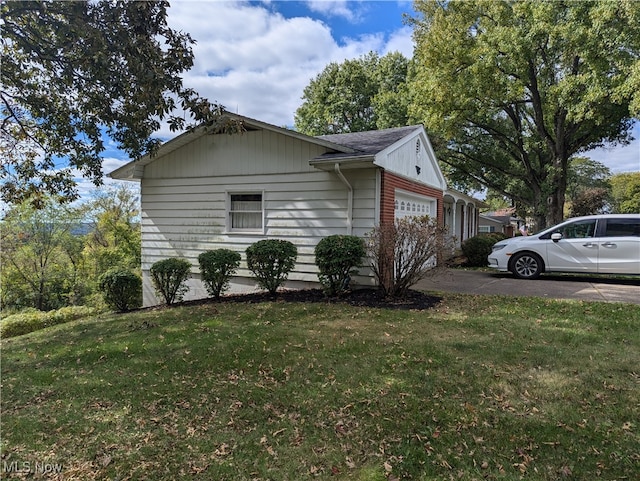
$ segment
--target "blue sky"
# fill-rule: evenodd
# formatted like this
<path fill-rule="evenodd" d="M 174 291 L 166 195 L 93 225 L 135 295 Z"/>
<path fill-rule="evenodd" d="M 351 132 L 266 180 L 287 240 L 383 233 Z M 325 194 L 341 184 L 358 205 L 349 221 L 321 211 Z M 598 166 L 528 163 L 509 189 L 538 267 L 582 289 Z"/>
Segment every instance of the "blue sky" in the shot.
<path fill-rule="evenodd" d="M 352 1 L 330 0 L 295 1 L 211 1 L 173 0 L 169 9 L 169 22 L 172 27 L 189 33 L 196 39 L 194 68 L 183 76 L 186 86 L 194 88 L 212 101 L 217 101 L 231 111 L 280 126 L 292 126 L 294 113 L 300 104 L 303 88 L 331 62 L 339 62 L 375 51 L 382 55 L 392 51 L 399 51 L 409 58 L 413 53 L 412 29 L 403 22 L 403 13 L 412 14 L 412 1 Z M 640 171 L 640 139 L 624 148 L 602 149 L 589 153 L 590 157 L 607 165 L 613 172 Z M 126 158 L 114 148 L 105 153 L 104 171 L 109 172 L 123 164 Z M 168 139 L 175 135 L 165 127 L 158 133 L 161 138 Z M 640 123 L 636 123 L 633 136 L 640 138 Z M 83 190 L 92 188 L 83 183 Z"/>

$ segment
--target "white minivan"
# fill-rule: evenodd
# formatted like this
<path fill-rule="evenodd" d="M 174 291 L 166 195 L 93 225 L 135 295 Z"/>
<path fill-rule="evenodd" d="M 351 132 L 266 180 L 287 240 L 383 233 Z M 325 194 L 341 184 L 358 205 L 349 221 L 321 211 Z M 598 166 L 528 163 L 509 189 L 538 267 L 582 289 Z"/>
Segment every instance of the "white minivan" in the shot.
<path fill-rule="evenodd" d="M 640 214 L 604 214 L 573 218 L 534 235 L 510 238 L 496 243 L 488 257 L 489 266 L 503 272 L 510 272 L 521 279 L 534 279 L 544 272 L 590 273 L 628 275 L 640 275 Z"/>

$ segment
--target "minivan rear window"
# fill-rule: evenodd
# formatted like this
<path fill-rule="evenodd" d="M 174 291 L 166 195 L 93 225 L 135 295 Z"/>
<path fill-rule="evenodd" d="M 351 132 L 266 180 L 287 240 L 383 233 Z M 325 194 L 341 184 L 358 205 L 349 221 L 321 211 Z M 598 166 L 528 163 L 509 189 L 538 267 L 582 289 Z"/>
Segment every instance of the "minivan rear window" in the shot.
<path fill-rule="evenodd" d="M 633 236 L 640 237 L 640 220 L 631 218 L 619 218 L 615 219 L 607 219 L 606 229 L 603 237 L 628 237 Z"/>

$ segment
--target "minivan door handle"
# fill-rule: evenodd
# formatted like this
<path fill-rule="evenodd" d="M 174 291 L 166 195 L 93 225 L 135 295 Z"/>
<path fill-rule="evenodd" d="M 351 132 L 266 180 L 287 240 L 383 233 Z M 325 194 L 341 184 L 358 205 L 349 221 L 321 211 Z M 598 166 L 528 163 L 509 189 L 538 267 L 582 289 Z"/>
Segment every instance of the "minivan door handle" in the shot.
<path fill-rule="evenodd" d="M 593 247 L 597 247 L 597 244 L 596 244 L 592 242 L 590 242 L 583 244 L 584 247 L 588 247 L 589 248 Z"/>
<path fill-rule="evenodd" d="M 607 242 L 602 244 L 604 248 L 605 247 L 614 248 L 618 245 L 612 242 Z"/>

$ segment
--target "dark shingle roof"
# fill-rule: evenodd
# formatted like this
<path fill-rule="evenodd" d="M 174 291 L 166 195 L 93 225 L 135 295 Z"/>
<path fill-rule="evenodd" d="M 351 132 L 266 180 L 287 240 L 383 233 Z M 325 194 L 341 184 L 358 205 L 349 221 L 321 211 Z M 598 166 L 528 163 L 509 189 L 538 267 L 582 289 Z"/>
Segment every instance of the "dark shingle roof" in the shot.
<path fill-rule="evenodd" d="M 333 143 L 351 148 L 357 151 L 357 155 L 374 155 L 395 143 L 410 133 L 421 127 L 420 125 L 409 126 L 371 131 L 317 136 L 317 138 L 325 140 Z"/>

